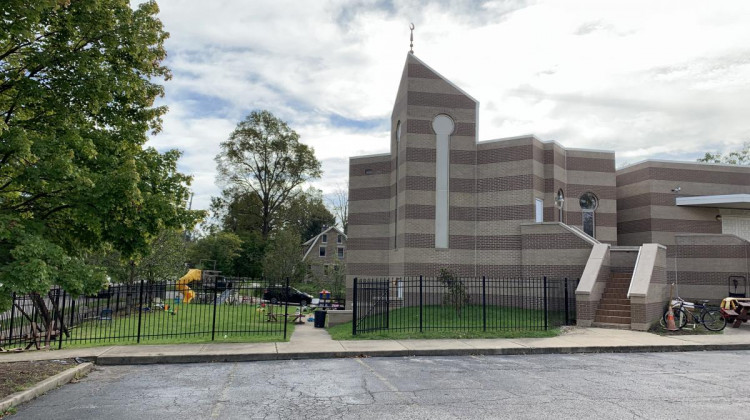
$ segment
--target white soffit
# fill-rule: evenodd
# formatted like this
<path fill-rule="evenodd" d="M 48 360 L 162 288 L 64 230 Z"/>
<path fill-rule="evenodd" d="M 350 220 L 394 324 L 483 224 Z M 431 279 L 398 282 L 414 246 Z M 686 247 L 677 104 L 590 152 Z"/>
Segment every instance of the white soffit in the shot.
<path fill-rule="evenodd" d="M 746 209 L 750 210 L 750 194 L 731 194 L 729 195 L 717 195 L 705 196 L 683 197 L 678 197 L 676 200 L 676 205 L 680 206 L 703 207 L 737 209 Z"/>

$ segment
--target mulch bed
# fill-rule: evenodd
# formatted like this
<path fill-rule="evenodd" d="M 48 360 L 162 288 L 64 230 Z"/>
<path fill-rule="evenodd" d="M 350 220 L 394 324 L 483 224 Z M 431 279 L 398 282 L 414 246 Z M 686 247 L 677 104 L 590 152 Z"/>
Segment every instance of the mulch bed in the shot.
<path fill-rule="evenodd" d="M 0 363 L 0 400 L 12 394 L 26 389 L 45 379 L 78 365 L 73 359 L 61 359 L 59 360 L 48 360 L 40 361 Z"/>

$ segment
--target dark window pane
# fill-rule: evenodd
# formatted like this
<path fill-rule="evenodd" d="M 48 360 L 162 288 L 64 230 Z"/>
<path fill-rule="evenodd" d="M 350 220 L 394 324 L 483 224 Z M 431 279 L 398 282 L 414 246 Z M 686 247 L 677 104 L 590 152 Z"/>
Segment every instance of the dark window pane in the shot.
<path fill-rule="evenodd" d="M 583 222 L 582 220 L 583 227 L 583 231 L 590 236 L 594 237 L 594 229 L 595 225 L 594 220 L 594 212 L 583 212 L 582 214 Z"/>

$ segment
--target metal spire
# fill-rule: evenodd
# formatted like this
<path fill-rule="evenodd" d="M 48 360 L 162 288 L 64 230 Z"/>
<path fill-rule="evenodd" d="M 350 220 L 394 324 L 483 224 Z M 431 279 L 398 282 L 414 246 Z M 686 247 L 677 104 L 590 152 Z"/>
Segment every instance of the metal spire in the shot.
<path fill-rule="evenodd" d="M 409 26 L 410 28 L 410 53 L 413 54 L 413 32 L 415 28 L 415 25 L 412 23 L 411 22 Z"/>

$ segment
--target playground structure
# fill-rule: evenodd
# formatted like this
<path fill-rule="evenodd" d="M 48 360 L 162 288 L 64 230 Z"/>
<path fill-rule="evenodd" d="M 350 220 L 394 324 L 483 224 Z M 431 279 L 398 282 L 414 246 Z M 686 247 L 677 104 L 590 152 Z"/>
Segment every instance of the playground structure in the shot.
<path fill-rule="evenodd" d="M 215 300 L 216 304 L 230 303 L 235 294 L 231 283 L 226 278 L 219 276 L 219 271 L 195 269 L 189 269 L 186 275 L 180 278 L 175 285 L 175 290 L 183 295 L 182 302 L 188 304 L 192 302 L 197 298 L 197 292 L 188 285 L 195 282 L 200 284 L 200 288 L 213 294 L 214 293 L 220 293 Z M 199 301 L 202 303 L 213 303 L 213 297 L 208 302 L 204 302 L 206 299 L 203 293 Z"/>
<path fill-rule="evenodd" d="M 195 297 L 195 293 L 188 285 L 189 283 L 202 280 L 202 270 L 198 269 L 190 269 L 187 274 L 180 278 L 176 284 L 175 289 L 179 292 L 183 294 L 183 299 L 184 303 L 189 304 Z"/>

